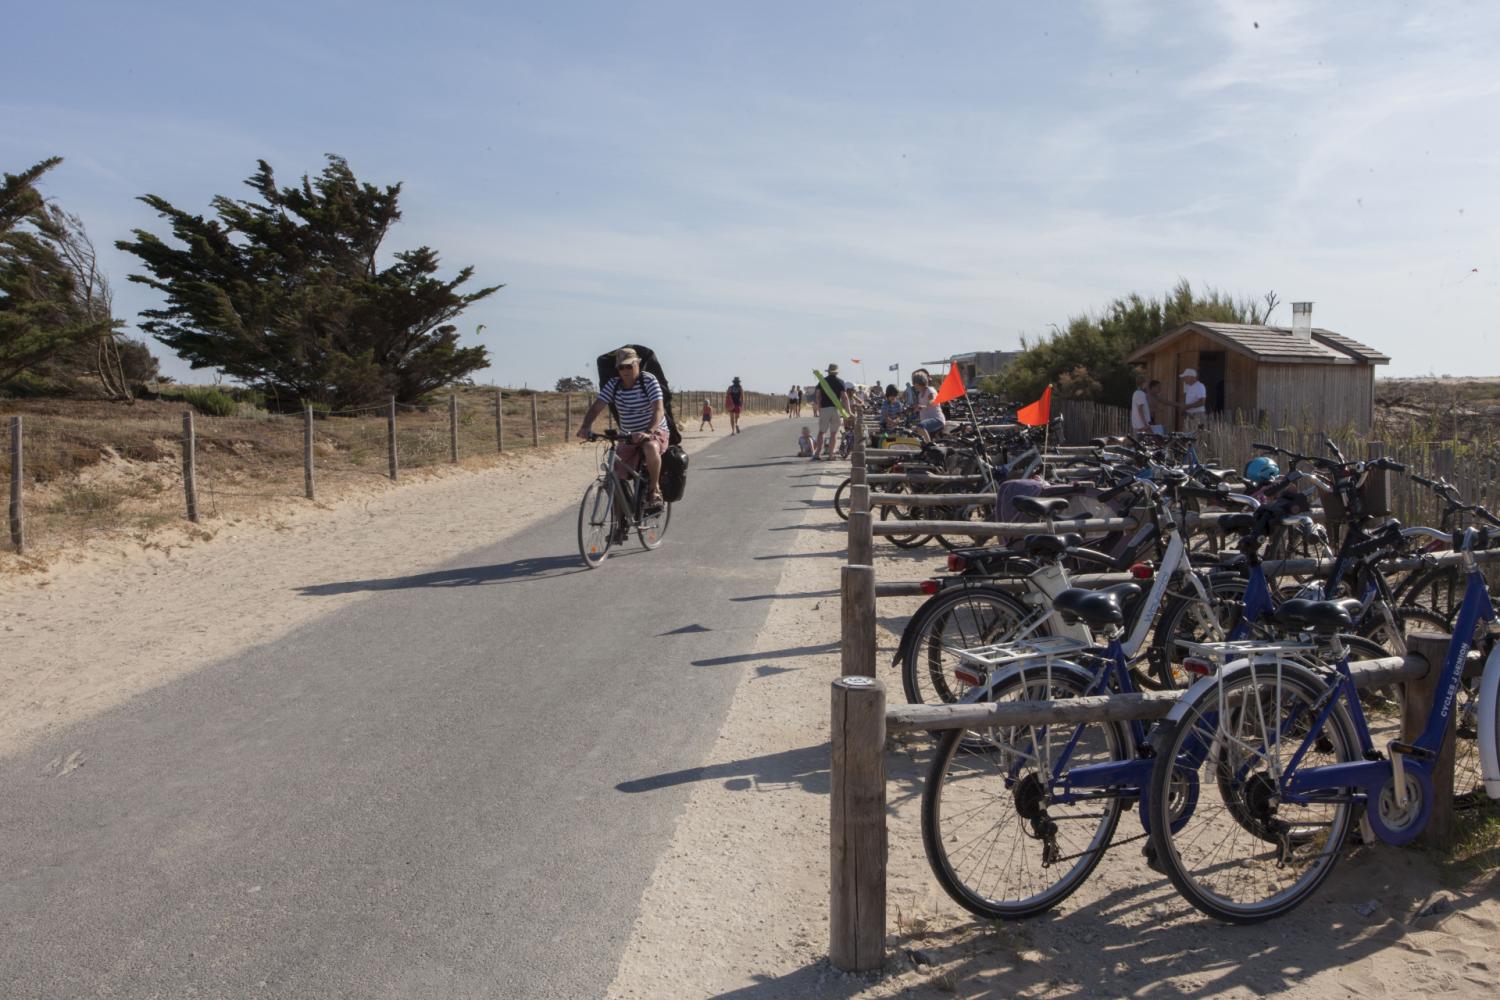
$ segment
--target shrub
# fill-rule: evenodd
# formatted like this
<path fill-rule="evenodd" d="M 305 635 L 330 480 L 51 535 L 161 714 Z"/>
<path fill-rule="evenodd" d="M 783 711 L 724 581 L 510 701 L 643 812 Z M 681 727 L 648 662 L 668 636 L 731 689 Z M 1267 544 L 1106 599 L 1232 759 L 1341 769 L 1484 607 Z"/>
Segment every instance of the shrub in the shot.
<path fill-rule="evenodd" d="M 233 416 L 238 410 L 237 401 L 230 395 L 217 388 L 205 387 L 184 387 L 176 395 L 200 413 L 215 416 Z"/>

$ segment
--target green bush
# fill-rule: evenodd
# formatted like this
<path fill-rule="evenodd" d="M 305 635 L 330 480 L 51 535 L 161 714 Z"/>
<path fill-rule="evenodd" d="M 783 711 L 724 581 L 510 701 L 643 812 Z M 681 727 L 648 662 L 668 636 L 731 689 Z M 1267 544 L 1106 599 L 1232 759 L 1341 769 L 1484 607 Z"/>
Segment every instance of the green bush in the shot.
<path fill-rule="evenodd" d="M 232 416 L 238 411 L 238 403 L 232 396 L 216 388 L 204 387 L 184 387 L 177 396 L 202 414 L 216 416 Z"/>

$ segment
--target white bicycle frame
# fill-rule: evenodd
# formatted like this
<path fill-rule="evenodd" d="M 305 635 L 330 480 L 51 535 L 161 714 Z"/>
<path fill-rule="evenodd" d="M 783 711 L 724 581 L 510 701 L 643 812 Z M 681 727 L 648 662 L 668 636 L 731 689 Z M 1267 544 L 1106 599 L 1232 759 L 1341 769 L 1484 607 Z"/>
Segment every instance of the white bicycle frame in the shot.
<path fill-rule="evenodd" d="M 1500 799 L 1500 731 L 1497 727 L 1497 714 L 1500 710 L 1500 644 L 1496 644 L 1487 660 L 1481 678 L 1478 706 L 1477 735 L 1481 768 L 1481 775 L 1487 795 L 1493 799 Z"/>

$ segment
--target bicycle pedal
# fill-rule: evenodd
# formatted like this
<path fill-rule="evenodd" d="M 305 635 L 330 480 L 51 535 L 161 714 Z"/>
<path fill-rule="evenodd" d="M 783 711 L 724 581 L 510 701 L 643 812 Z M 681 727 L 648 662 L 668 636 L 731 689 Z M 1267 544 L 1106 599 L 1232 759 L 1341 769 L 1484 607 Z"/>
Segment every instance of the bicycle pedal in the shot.
<path fill-rule="evenodd" d="M 1436 761 L 1437 755 L 1434 751 L 1412 744 L 1398 741 L 1394 741 L 1387 745 L 1392 752 L 1426 762 Z"/>

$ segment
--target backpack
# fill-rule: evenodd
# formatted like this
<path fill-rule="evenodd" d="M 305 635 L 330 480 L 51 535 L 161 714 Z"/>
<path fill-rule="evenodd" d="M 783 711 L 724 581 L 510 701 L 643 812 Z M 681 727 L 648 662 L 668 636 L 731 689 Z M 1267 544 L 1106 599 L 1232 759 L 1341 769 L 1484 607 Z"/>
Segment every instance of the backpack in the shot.
<path fill-rule="evenodd" d="M 673 411 L 673 401 L 671 389 L 657 356 L 650 348 L 637 344 L 623 345 L 632 347 L 639 356 L 642 371 L 651 373 L 658 381 L 662 390 L 665 415 L 669 431 L 669 445 L 680 445 L 682 439 Z M 609 380 L 616 377 L 615 349 L 599 356 L 596 360 L 599 387 L 602 390 Z M 619 417 L 612 403 L 610 408 L 617 424 Z"/>
<path fill-rule="evenodd" d="M 738 407 L 742 407 L 742 386 L 731 385 L 728 389 L 727 394 L 732 401 L 734 406 Z"/>
<path fill-rule="evenodd" d="M 659 484 L 664 501 L 675 503 L 681 500 L 685 491 L 689 457 L 680 445 L 672 445 L 662 454 L 662 464 Z"/>

